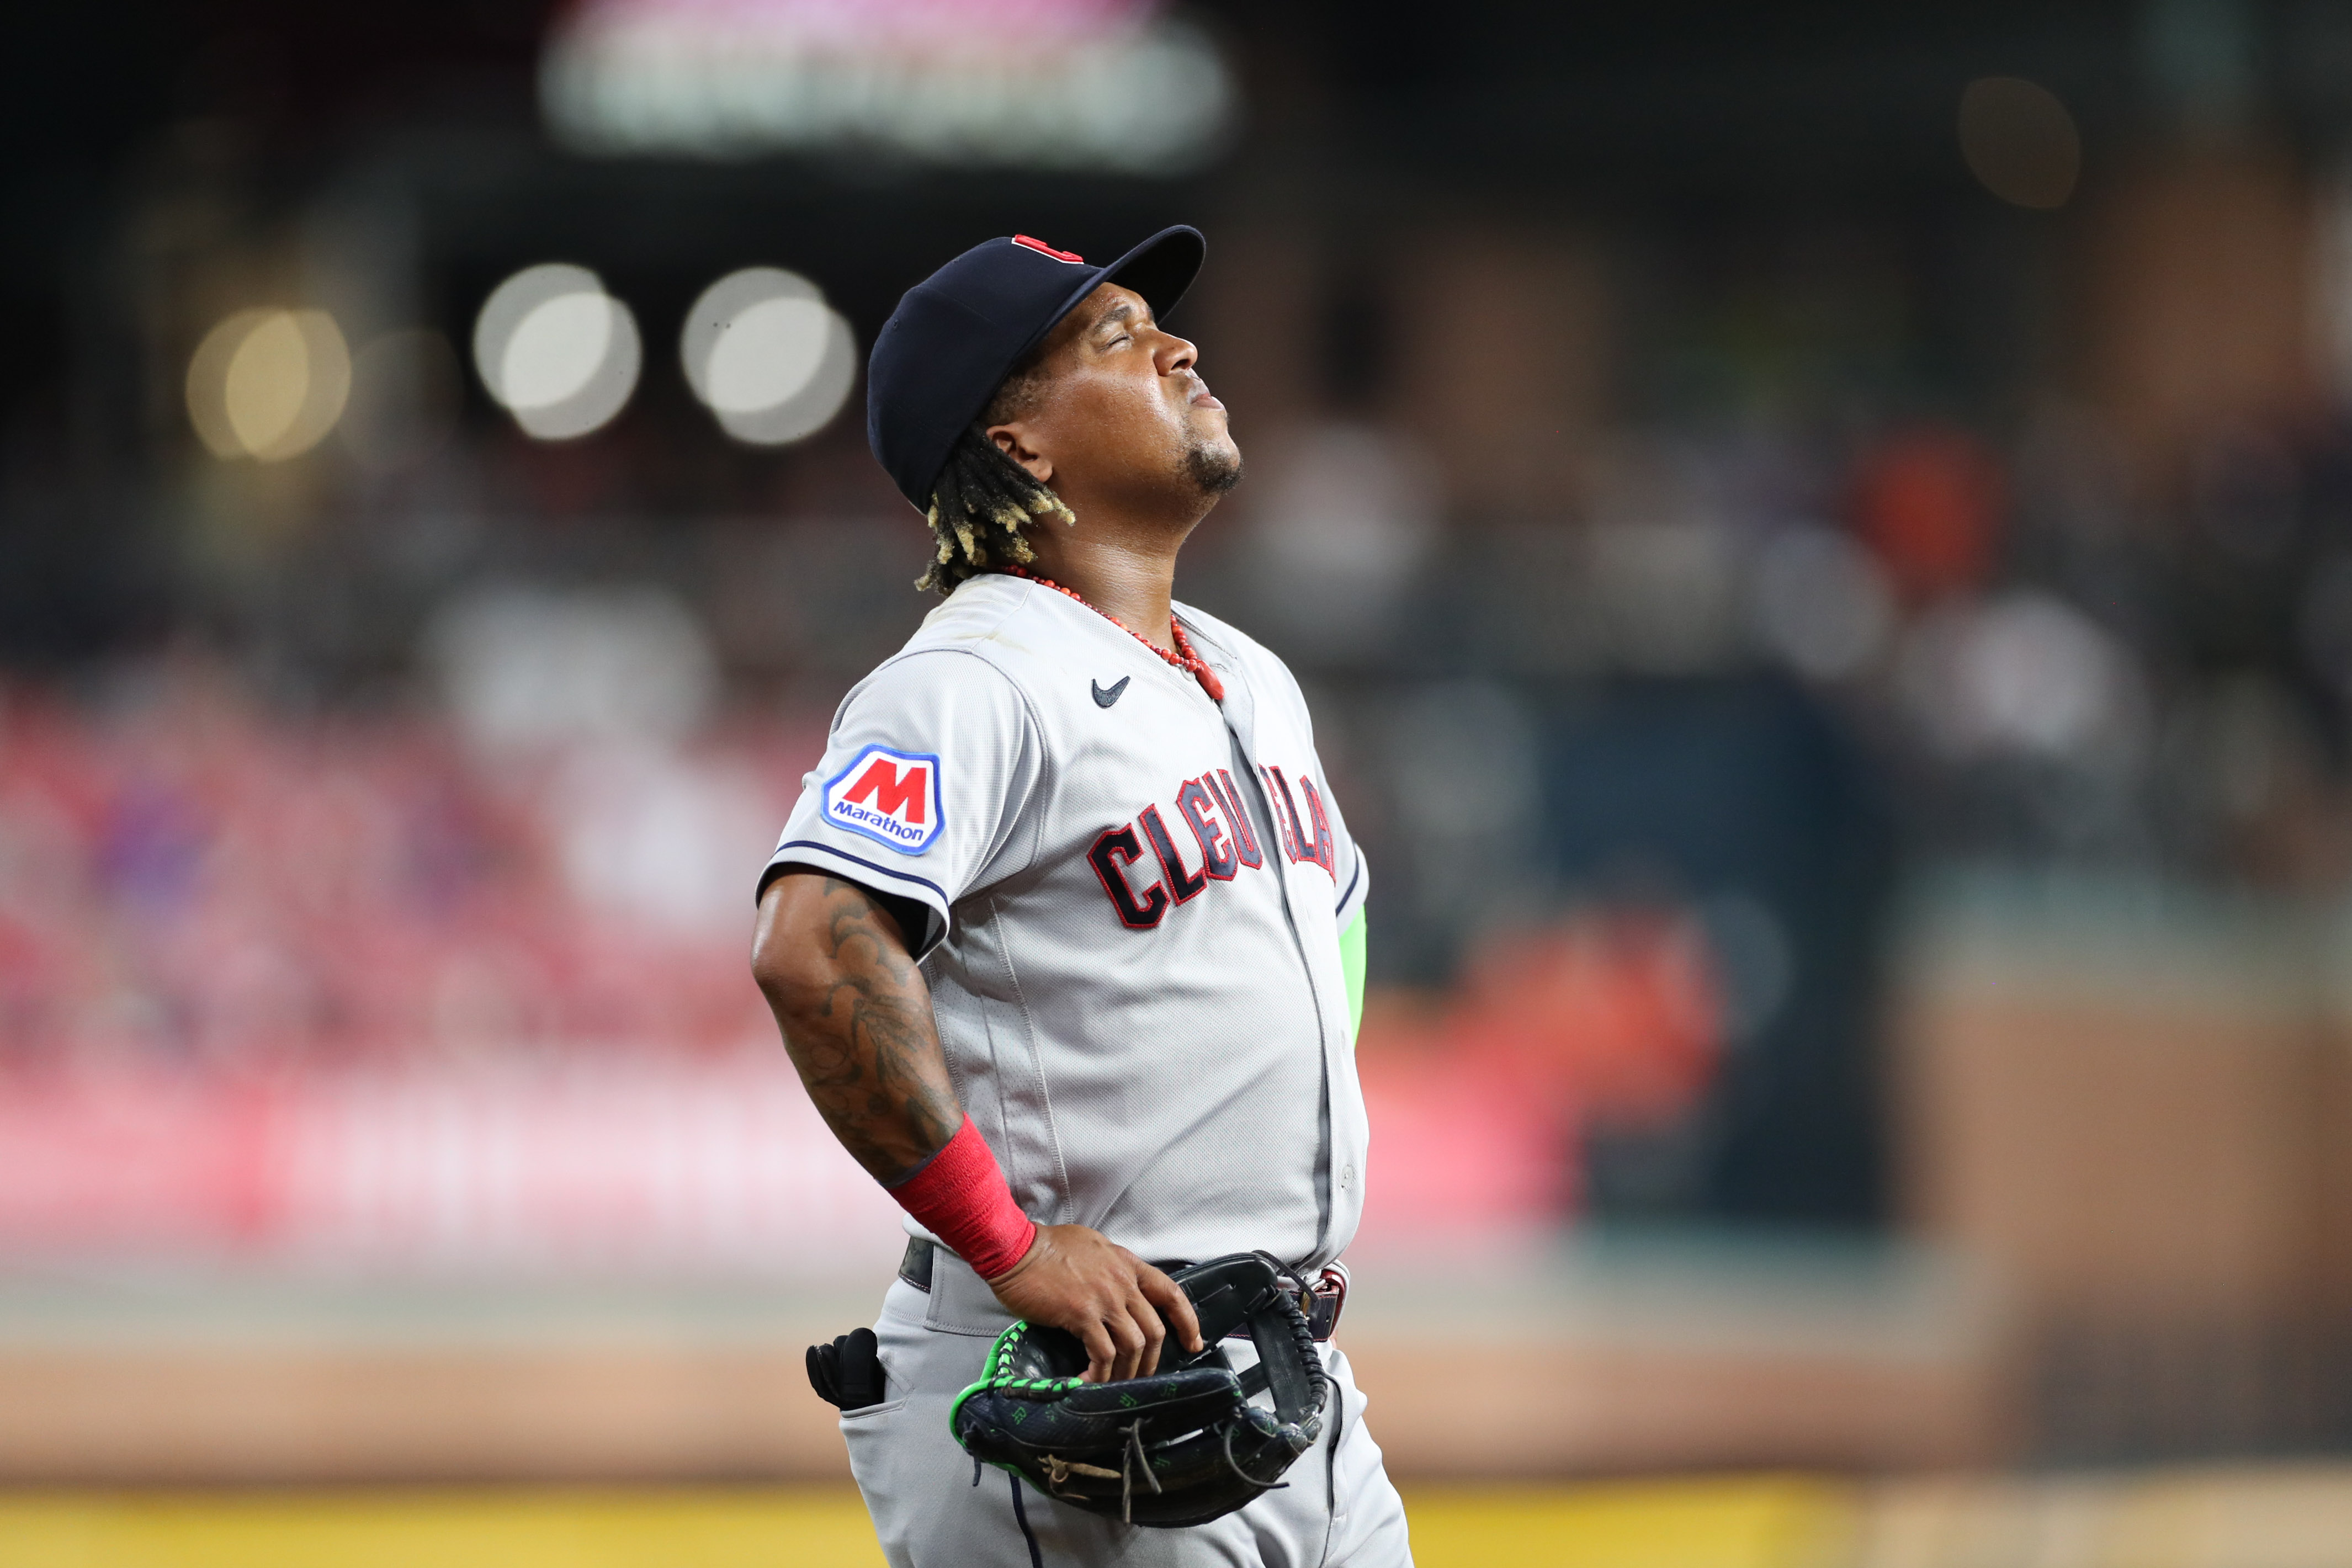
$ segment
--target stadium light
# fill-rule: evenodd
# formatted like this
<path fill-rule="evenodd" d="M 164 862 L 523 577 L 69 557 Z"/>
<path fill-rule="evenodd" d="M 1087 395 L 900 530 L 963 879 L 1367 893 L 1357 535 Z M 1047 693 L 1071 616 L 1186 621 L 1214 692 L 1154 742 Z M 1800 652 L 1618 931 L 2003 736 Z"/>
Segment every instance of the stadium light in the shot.
<path fill-rule="evenodd" d="M 827 306 L 816 286 L 796 274 L 773 267 L 751 267 L 730 274 L 706 289 L 688 312 L 680 340 L 681 363 L 691 388 L 730 435 L 752 444 L 779 444 L 801 439 L 823 428 L 838 413 L 856 380 L 856 345 L 847 323 Z"/>
<path fill-rule="evenodd" d="M 308 452 L 333 428 L 342 413 L 351 385 L 351 361 L 343 337 L 330 315 L 315 309 L 254 308 L 234 313 L 208 331 L 191 359 L 184 389 L 192 425 L 207 448 L 217 457 L 277 462 Z"/>
<path fill-rule="evenodd" d="M 620 412 L 635 388 L 641 363 L 641 342 L 634 317 L 625 305 L 606 293 L 594 272 L 569 264 L 541 264 L 513 274 L 491 293 L 477 318 L 473 346 L 476 369 L 486 389 L 528 434 L 545 440 L 570 440 L 599 429 Z"/>

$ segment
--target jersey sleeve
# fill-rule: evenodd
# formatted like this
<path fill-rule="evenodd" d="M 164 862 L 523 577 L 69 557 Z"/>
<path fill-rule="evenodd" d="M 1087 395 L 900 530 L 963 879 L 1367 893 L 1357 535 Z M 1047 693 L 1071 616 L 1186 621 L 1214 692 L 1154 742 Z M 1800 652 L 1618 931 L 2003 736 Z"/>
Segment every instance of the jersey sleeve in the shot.
<path fill-rule="evenodd" d="M 915 901 L 929 915 L 912 953 L 919 959 L 947 935 L 953 904 L 968 894 L 1022 868 L 1035 851 L 1030 804 L 1043 767 L 1042 746 L 1026 705 L 1008 677 L 979 656 L 954 651 L 932 651 L 907 655 L 881 667 L 850 693 L 835 717 L 824 758 L 809 775 L 761 881 L 762 888 L 784 866 L 803 866 L 833 873 L 883 895 Z"/>

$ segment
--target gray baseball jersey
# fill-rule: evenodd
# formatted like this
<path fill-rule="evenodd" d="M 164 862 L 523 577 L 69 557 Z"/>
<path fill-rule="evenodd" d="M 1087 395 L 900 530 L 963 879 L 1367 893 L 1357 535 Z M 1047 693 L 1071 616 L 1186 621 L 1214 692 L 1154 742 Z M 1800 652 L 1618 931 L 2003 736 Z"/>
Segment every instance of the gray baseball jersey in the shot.
<path fill-rule="evenodd" d="M 1112 621 L 1050 587 L 990 574 L 960 585 L 903 649 L 849 692 L 770 864 L 807 866 L 921 904 L 929 918 L 916 946 L 955 1088 L 1032 1218 L 1090 1226 L 1148 1259 L 1201 1259 L 1255 1248 L 1306 1266 L 1335 1259 L 1352 1239 L 1361 1209 L 1367 1136 L 1339 936 L 1366 895 L 1367 873 L 1319 764 L 1302 694 L 1279 659 L 1221 622 L 1180 605 L 1176 614 L 1226 690 L 1223 706 Z"/>

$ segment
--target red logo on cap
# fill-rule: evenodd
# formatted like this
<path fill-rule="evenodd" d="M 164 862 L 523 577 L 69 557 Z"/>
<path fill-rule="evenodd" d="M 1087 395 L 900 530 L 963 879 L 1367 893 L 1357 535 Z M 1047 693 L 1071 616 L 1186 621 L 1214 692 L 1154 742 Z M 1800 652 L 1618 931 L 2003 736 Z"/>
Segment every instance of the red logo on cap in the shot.
<path fill-rule="evenodd" d="M 1078 255 L 1056 249 L 1040 240 L 1025 235 L 1017 235 L 1012 237 L 1013 243 L 1066 263 L 1074 264 L 1083 264 L 1084 258 Z"/>

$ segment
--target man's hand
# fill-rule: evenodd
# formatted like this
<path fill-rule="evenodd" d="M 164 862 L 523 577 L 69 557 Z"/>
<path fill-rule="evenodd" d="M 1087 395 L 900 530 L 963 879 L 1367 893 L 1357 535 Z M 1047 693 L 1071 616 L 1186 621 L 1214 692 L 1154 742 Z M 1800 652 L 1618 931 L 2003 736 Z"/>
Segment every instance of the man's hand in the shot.
<path fill-rule="evenodd" d="M 1189 1353 L 1204 1348 L 1190 1300 L 1167 1274 L 1087 1227 L 1040 1226 L 1035 1241 L 1019 1264 L 989 1282 L 1002 1304 L 1018 1318 L 1067 1331 L 1081 1340 L 1090 1358 L 1085 1380 L 1102 1382 L 1149 1375 L 1156 1371 L 1166 1333 L 1162 1312 Z"/>

